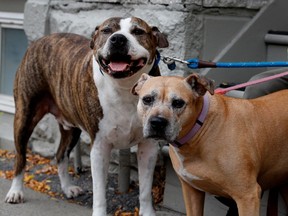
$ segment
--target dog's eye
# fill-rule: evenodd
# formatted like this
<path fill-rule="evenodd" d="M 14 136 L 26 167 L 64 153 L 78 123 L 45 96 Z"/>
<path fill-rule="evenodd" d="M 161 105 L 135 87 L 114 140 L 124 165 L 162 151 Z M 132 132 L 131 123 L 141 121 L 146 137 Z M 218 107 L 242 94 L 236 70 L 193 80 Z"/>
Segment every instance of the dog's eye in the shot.
<path fill-rule="evenodd" d="M 108 27 L 106 27 L 102 29 L 101 32 L 105 34 L 108 34 L 112 33 L 112 28 Z"/>
<path fill-rule="evenodd" d="M 144 30 L 139 28 L 136 28 L 132 30 L 132 34 L 137 35 L 141 35 L 145 34 L 145 31 Z"/>
<path fill-rule="evenodd" d="M 174 99 L 172 102 L 172 107 L 175 108 L 181 108 L 185 105 L 185 101 L 181 99 Z"/>
<path fill-rule="evenodd" d="M 149 105 L 153 104 L 154 100 L 155 99 L 151 96 L 146 96 L 142 98 L 143 104 L 148 105 Z"/>

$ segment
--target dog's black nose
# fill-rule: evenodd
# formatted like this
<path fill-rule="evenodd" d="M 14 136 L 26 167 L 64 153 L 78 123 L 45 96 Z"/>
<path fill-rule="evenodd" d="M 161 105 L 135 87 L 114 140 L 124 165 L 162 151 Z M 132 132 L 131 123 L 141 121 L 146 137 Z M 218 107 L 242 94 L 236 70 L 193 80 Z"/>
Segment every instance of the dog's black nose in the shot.
<path fill-rule="evenodd" d="M 110 41 L 113 46 L 117 47 L 121 47 L 125 45 L 126 45 L 128 40 L 127 39 L 124 35 L 120 34 L 113 34 L 115 35 L 111 36 Z"/>
<path fill-rule="evenodd" d="M 154 130 L 160 130 L 160 131 L 166 128 L 168 124 L 168 120 L 162 117 L 152 117 L 150 120 L 151 128 Z"/>

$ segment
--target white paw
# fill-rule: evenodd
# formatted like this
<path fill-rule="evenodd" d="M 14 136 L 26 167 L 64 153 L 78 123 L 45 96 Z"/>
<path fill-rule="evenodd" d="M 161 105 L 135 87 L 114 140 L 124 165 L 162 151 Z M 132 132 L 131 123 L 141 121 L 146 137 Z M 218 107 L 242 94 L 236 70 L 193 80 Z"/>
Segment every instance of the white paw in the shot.
<path fill-rule="evenodd" d="M 9 191 L 6 196 L 5 201 L 7 203 L 17 204 L 18 203 L 22 203 L 24 202 L 24 198 L 23 191 L 21 190 L 9 190 Z"/>
<path fill-rule="evenodd" d="M 74 198 L 84 193 L 84 191 L 82 190 L 83 189 L 77 186 L 71 185 L 72 186 L 68 186 L 63 189 L 64 194 L 65 192 L 66 197 L 70 199 L 70 198 Z"/>
<path fill-rule="evenodd" d="M 146 208 L 144 209 L 140 207 L 140 210 L 139 215 L 142 216 L 156 216 L 156 214 L 153 208 Z"/>
<path fill-rule="evenodd" d="M 105 215 L 109 216 L 113 216 L 114 215 L 110 214 L 107 215 L 106 211 L 106 207 L 105 209 L 97 209 L 93 210 L 93 212 L 92 216 L 101 216 Z"/>

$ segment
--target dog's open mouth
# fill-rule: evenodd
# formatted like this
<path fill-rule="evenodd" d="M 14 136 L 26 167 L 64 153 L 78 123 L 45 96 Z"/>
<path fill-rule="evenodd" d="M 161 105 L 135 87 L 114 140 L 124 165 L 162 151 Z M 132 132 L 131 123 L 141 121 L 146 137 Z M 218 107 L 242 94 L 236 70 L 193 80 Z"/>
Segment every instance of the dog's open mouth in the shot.
<path fill-rule="evenodd" d="M 103 70 L 108 74 L 118 79 L 123 78 L 129 77 L 136 73 L 146 65 L 147 59 L 148 58 L 142 58 L 134 60 L 128 55 L 124 56 L 120 56 L 116 55 L 118 56 L 110 56 L 106 59 L 100 56 L 99 57 L 99 62 L 102 69 Z"/>

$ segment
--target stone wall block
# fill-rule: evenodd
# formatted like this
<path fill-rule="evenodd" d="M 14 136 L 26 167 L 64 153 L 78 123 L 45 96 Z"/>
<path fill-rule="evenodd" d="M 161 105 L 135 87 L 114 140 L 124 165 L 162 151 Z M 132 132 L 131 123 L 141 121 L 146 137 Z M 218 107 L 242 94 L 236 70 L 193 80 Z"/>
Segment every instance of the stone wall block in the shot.
<path fill-rule="evenodd" d="M 92 33 L 97 25 L 101 24 L 105 20 L 110 17 L 117 16 L 125 16 L 125 14 L 129 13 L 129 10 L 124 9 L 120 10 L 112 10 L 109 9 L 105 10 L 96 10 L 80 11 L 79 13 L 75 13 L 64 12 L 61 10 L 51 10 L 50 19 L 50 33 L 61 32 L 69 32 L 78 34 L 83 35 L 90 38 Z"/>
<path fill-rule="evenodd" d="M 259 9 L 265 4 L 269 1 L 267 0 L 203 0 L 203 6 L 206 7 L 221 7 L 228 8 L 226 7 L 244 8 L 248 8 Z"/>
<path fill-rule="evenodd" d="M 166 5 L 173 4 L 181 4 L 182 2 L 182 0 L 151 0 L 149 1 L 153 4 L 162 4 Z"/>
<path fill-rule="evenodd" d="M 83 0 L 83 2 L 87 2 L 90 3 L 88 2 L 92 3 L 90 2 L 94 3 L 96 2 L 99 3 L 112 3 L 110 4 L 116 3 L 127 4 L 125 3 L 132 4 L 146 4 L 150 1 L 148 0 Z"/>
<path fill-rule="evenodd" d="M 176 4 L 182 4 L 184 5 L 189 4 L 187 5 L 191 4 L 202 5 L 202 0 L 150 0 L 150 3 L 155 4 L 167 5 Z"/>
<path fill-rule="evenodd" d="M 50 0 L 28 0 L 25 5 L 24 14 L 24 29 L 28 39 L 28 41 L 32 41 L 37 39 L 43 36 L 47 33 L 47 25 L 49 5 Z"/>
<path fill-rule="evenodd" d="M 89 2 L 87 3 L 91 2 L 104 3 L 120 3 L 123 1 L 121 0 L 83 0 L 83 2 Z M 132 1 L 134 0 L 129 0 Z"/>
<path fill-rule="evenodd" d="M 268 0 L 248 0 L 247 4 L 247 8 L 255 9 L 259 9 L 268 3 Z"/>
<path fill-rule="evenodd" d="M 34 130 L 29 141 L 29 144 L 34 152 L 41 154 L 42 156 L 49 157 L 53 157 L 55 154 L 58 148 L 60 141 L 61 137 L 59 129 L 58 124 L 54 116 L 50 114 L 46 114 L 43 118 L 38 124 L 36 128 Z"/>
<path fill-rule="evenodd" d="M 247 3 L 247 0 L 203 0 L 203 6 L 208 7 L 245 7 Z"/>

